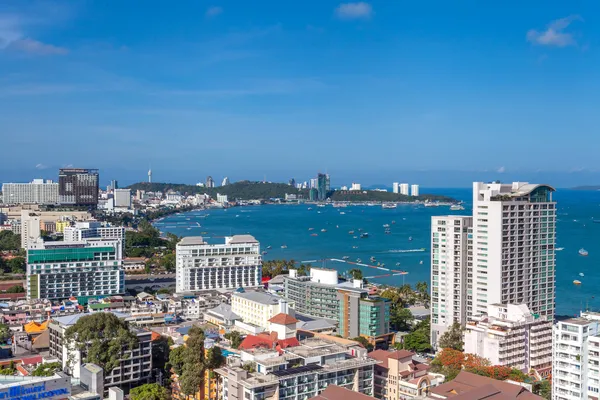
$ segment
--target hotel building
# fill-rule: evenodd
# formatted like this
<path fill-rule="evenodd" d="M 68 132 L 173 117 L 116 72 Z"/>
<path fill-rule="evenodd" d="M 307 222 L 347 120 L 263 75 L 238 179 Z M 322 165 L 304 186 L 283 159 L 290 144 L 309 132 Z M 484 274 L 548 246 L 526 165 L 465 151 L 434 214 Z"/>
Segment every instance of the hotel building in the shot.
<path fill-rule="evenodd" d="M 59 203 L 59 184 L 50 180 L 35 179 L 30 183 L 4 183 L 2 186 L 3 202 L 6 204 L 55 204 Z"/>
<path fill-rule="evenodd" d="M 59 200 L 61 204 L 68 204 L 82 206 L 90 206 L 94 207 L 98 205 L 99 183 L 99 173 L 97 169 L 61 168 L 59 171 Z"/>
<path fill-rule="evenodd" d="M 225 238 L 225 244 L 210 244 L 204 241 L 202 237 L 185 237 L 176 245 L 176 292 L 189 292 L 213 289 L 232 289 L 252 287 L 257 287 L 261 286 L 262 268 L 262 262 L 259 243 L 252 235 L 237 235 Z"/>

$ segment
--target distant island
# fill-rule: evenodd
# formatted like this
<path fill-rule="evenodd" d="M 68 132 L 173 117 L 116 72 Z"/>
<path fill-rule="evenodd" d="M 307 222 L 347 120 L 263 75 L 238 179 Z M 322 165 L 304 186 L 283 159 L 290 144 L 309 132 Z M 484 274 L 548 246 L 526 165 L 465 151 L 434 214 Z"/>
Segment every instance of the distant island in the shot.
<path fill-rule="evenodd" d="M 600 190 L 600 185 L 585 185 L 583 186 L 579 186 L 571 188 L 572 190 L 593 191 Z"/>
<path fill-rule="evenodd" d="M 207 194 L 215 199 L 217 194 L 227 195 L 230 200 L 257 200 L 284 199 L 286 195 L 295 194 L 305 200 L 309 200 L 309 190 L 296 188 L 287 184 L 282 183 L 239 181 L 228 185 L 211 188 L 193 185 L 170 183 L 155 183 L 141 182 L 128 186 L 132 191 L 143 190 L 147 192 L 158 192 L 165 193 L 170 191 L 177 192 L 183 195 Z M 349 191 L 331 190 L 327 196 L 333 201 L 360 202 L 400 202 L 435 201 L 452 203 L 457 201 L 447 196 L 423 194 L 419 196 L 410 196 L 389 192 L 373 190 Z"/>

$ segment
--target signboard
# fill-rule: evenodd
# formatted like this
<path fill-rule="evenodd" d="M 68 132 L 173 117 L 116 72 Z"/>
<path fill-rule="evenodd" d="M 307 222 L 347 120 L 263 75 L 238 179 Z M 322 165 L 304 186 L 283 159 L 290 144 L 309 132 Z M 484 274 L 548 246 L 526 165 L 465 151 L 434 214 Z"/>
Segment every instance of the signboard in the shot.
<path fill-rule="evenodd" d="M 61 378 L 54 376 L 44 381 L 37 379 L 33 382 L 24 381 L 12 383 L 9 385 L 0 385 L 0 400 L 53 400 L 64 399 L 70 396 L 71 389 L 69 379 L 67 378 Z"/>

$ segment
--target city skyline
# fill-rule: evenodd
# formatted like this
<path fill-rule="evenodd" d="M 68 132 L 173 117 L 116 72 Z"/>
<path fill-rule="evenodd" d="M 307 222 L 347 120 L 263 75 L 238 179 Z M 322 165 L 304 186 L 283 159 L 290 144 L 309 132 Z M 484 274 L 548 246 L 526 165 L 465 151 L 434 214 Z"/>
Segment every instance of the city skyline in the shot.
<path fill-rule="evenodd" d="M 176 8 L 154 0 L 142 9 L 131 4 L 98 3 L 8 1 L 0 5 L 0 61 L 3 146 L 14 148 L 28 145 L 27 157 L 16 151 L 6 152 L 0 162 L 1 180 L 19 180 L 14 171 L 70 165 L 127 171 L 134 167 L 145 173 L 124 173 L 124 181 L 141 181 L 151 162 L 156 181 L 192 180 L 190 175 L 178 176 L 175 171 L 204 171 L 195 178 L 219 171 L 233 179 L 258 179 L 283 164 L 285 175 L 271 178 L 281 182 L 305 168 L 307 158 L 325 160 L 320 168 L 343 179 L 375 183 L 400 179 L 400 171 L 464 171 L 472 175 L 487 171 L 488 175 L 533 174 L 539 170 L 563 174 L 564 186 L 600 182 L 595 153 L 597 116 L 592 112 L 598 81 L 595 40 L 599 34 L 593 20 L 600 6 L 595 3 L 509 3 L 479 7 L 472 4 L 367 2 L 305 2 L 299 7 L 283 3 L 183 2 Z M 445 186 L 443 177 L 434 183 L 419 182 L 424 186 Z M 362 175 L 342 177 L 340 171 L 358 172 Z M 96 147 L 106 151 L 77 151 Z M 481 180 L 477 175 L 463 181 Z"/>

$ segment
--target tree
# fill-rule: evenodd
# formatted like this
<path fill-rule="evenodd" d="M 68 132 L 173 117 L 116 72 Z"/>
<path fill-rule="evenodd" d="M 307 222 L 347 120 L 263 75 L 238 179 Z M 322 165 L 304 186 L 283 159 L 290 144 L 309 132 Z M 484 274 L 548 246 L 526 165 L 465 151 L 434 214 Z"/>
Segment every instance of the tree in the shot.
<path fill-rule="evenodd" d="M 3 343 L 13 336 L 13 334 L 8 325 L 4 324 L 0 324 L 0 341 Z"/>
<path fill-rule="evenodd" d="M 169 362 L 165 369 L 172 368 L 174 373 L 178 375 L 182 375 L 184 360 L 185 346 L 180 346 L 171 350 L 169 354 Z"/>
<path fill-rule="evenodd" d="M 212 370 L 220 367 L 224 365 L 227 359 L 223 355 L 220 347 L 216 346 L 212 346 L 207 352 L 205 363 L 206 368 Z"/>
<path fill-rule="evenodd" d="M 352 278 L 353 279 L 362 280 L 363 278 L 363 272 L 361 269 L 357 268 L 353 268 L 348 271 L 348 273 Z"/>
<path fill-rule="evenodd" d="M 411 323 L 414 318 L 411 312 L 408 308 L 397 308 L 397 307 L 391 310 L 390 321 L 391 325 L 398 331 L 409 331 L 411 327 Z"/>
<path fill-rule="evenodd" d="M 374 347 L 366 338 L 362 336 L 360 336 L 350 339 L 359 343 L 370 352 L 371 351 L 375 348 Z"/>
<path fill-rule="evenodd" d="M 160 261 L 160 266 L 166 270 L 167 272 L 171 272 L 175 270 L 176 264 L 176 257 L 175 253 L 170 253 L 163 256 Z"/>
<path fill-rule="evenodd" d="M 538 395 L 542 397 L 547 400 L 551 400 L 551 392 L 552 388 L 551 384 L 549 380 L 541 380 L 543 381 L 536 382 L 533 387 L 533 393 Z"/>
<path fill-rule="evenodd" d="M 170 359 L 170 347 L 168 337 L 162 336 L 152 342 L 152 364 L 154 368 L 158 368 L 164 370 L 166 366 Z"/>
<path fill-rule="evenodd" d="M 464 329 L 459 323 L 455 321 L 447 331 L 440 337 L 439 342 L 439 348 L 449 348 L 460 351 L 463 351 L 464 343 L 463 335 Z"/>
<path fill-rule="evenodd" d="M 415 331 L 410 333 L 404 337 L 404 348 L 408 350 L 412 350 L 418 352 L 426 352 L 431 350 L 432 348 L 427 334 L 421 331 Z"/>
<path fill-rule="evenodd" d="M 33 376 L 40 377 L 44 377 L 51 376 L 55 374 L 55 372 L 60 371 L 62 368 L 62 363 L 60 362 L 54 362 L 50 363 L 44 363 L 38 366 L 32 373 Z"/>
<path fill-rule="evenodd" d="M 227 333 L 224 335 L 225 339 L 229 340 L 231 347 L 237 350 L 242 342 L 242 338 L 240 333 L 236 331 L 231 331 L 233 332 Z"/>
<path fill-rule="evenodd" d="M 170 397 L 169 391 L 164 387 L 155 382 L 151 384 L 144 384 L 140 386 L 133 388 L 130 392 L 130 400 L 168 400 Z"/>
<path fill-rule="evenodd" d="M 138 345 L 138 338 L 129 328 L 129 324 L 111 313 L 107 313 L 101 312 L 82 317 L 73 325 L 66 330 L 64 343 L 66 343 L 70 352 L 77 351 L 81 352 L 82 360 L 87 363 L 87 362 L 96 364 L 102 368 L 108 373 L 120 365 L 120 359 L 124 358 L 126 351 L 133 351 Z"/>
<path fill-rule="evenodd" d="M 188 337 L 185 344 L 185 350 L 183 354 L 183 364 L 182 373 L 179 381 L 182 392 L 187 395 L 193 395 L 199 390 L 203 383 L 205 369 L 204 344 L 205 336 L 203 330 L 193 325 L 188 332 Z"/>
<path fill-rule="evenodd" d="M 25 291 L 24 287 L 21 285 L 16 285 L 12 286 L 6 290 L 6 293 L 24 293 Z"/>
<path fill-rule="evenodd" d="M 26 262 L 24 257 L 15 257 L 7 261 L 7 265 L 11 272 L 14 273 L 24 273 L 25 271 L 26 266 Z"/>

